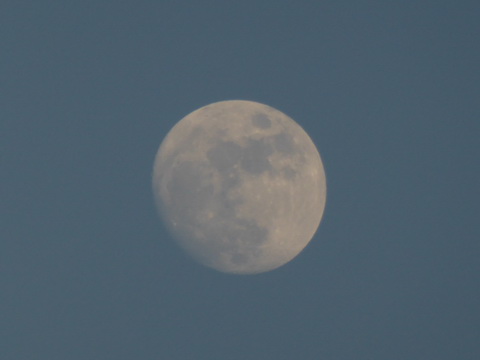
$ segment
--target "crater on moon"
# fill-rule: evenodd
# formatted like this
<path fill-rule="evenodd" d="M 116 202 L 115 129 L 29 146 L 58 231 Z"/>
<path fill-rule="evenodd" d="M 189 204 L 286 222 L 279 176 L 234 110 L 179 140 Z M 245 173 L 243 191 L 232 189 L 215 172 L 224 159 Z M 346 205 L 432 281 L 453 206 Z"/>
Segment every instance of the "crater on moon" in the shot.
<path fill-rule="evenodd" d="M 300 126 L 284 114 L 266 105 L 247 101 L 224 101 L 204 107 L 186 116 L 169 133 L 162 143 L 155 159 L 153 179 L 153 188 L 157 204 L 163 219 L 179 244 L 194 258 L 201 263 L 221 271 L 241 274 L 256 273 L 270 270 L 282 265 L 294 258 L 309 242 L 319 225 L 325 205 L 326 185 L 322 162 L 314 144 Z"/>

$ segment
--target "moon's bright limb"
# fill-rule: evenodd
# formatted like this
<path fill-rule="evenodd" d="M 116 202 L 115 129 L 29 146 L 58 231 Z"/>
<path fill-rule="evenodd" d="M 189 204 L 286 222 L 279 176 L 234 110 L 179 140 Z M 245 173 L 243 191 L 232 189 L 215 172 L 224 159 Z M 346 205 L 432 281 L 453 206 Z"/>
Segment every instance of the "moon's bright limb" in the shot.
<path fill-rule="evenodd" d="M 153 191 L 161 215 L 173 235 L 187 252 L 200 263 L 223 272 L 243 274 L 258 273 L 274 269 L 288 262 L 301 252 L 311 239 L 319 226 L 324 210 L 326 198 L 326 179 L 321 158 L 313 142 L 303 129 L 288 116 L 269 106 L 249 101 L 232 100 L 214 103 L 201 108 L 189 114 L 174 126 L 163 141 L 156 156 L 153 173 Z"/>

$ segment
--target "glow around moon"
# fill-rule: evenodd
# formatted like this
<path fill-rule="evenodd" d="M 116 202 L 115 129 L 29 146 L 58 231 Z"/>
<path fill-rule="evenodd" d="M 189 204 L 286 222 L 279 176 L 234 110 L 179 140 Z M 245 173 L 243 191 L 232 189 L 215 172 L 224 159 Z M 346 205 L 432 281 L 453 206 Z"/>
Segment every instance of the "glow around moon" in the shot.
<path fill-rule="evenodd" d="M 155 159 L 153 175 L 153 191 L 160 214 L 175 239 L 198 262 L 223 272 L 242 274 L 251 274 L 272 270 L 288 262 L 300 253 L 311 240 L 319 225 L 323 214 L 326 197 L 326 180 L 321 158 L 313 142 L 303 129 L 288 116 L 269 106 L 249 101 L 232 100 L 214 103 L 192 112 L 175 125 L 161 144 Z"/>

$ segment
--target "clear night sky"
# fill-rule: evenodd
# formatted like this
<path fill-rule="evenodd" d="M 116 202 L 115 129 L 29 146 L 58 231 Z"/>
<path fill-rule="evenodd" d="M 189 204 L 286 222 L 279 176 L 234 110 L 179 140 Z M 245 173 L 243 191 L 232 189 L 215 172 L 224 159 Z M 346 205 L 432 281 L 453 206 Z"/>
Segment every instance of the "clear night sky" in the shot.
<path fill-rule="evenodd" d="M 480 88 L 480 6 L 478 1 L 145 1 L 37 1 L 3 0 L 0 4 L 0 360 L 107 359 L 117 360 L 306 359 L 334 360 L 480 359 L 480 228 L 479 224 Z M 157 148 L 169 129 L 186 114 L 211 102 L 240 98 L 268 104 L 293 117 L 310 135 L 322 154 L 328 181 L 328 200 L 322 224 L 309 246 L 291 262 L 276 270 L 255 276 L 226 275 L 196 264 L 175 245 L 157 216 L 151 189 L 152 165 Z"/>

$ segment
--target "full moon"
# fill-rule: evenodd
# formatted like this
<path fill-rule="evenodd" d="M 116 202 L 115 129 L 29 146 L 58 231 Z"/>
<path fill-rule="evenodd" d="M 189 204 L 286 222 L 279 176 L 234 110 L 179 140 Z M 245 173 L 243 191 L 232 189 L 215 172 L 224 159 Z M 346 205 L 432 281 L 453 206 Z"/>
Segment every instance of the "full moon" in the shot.
<path fill-rule="evenodd" d="M 311 240 L 319 225 L 324 211 L 326 196 L 326 178 L 321 158 L 315 145 L 305 131 L 293 120 L 283 113 L 269 106 L 251 101 L 233 100 L 214 103 L 203 107 L 187 115 L 174 126 L 162 142 L 155 158 L 153 173 L 153 190 L 157 207 L 161 216 L 172 235 L 183 249 L 201 264 L 226 273 L 251 274 L 269 271 L 285 264 L 298 255 Z"/>

